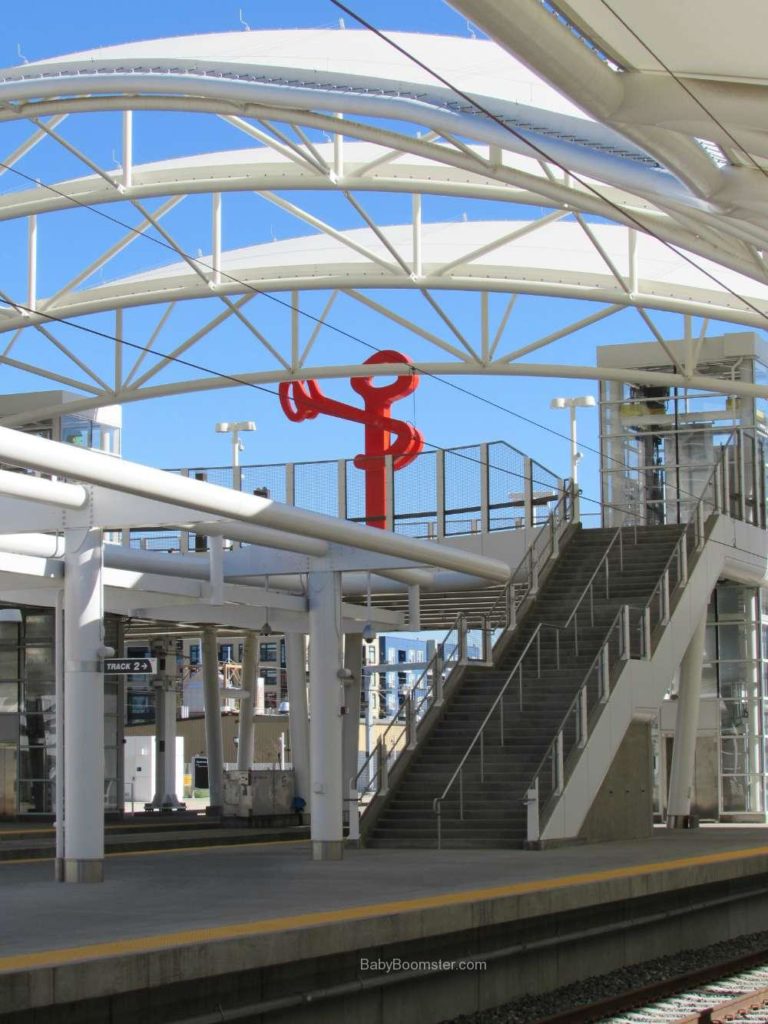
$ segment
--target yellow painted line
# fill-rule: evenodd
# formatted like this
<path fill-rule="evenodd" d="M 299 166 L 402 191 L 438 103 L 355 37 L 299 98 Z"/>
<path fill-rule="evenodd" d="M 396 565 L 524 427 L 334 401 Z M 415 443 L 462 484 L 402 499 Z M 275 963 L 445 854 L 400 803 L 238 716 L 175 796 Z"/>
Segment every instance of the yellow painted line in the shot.
<path fill-rule="evenodd" d="M 262 840 L 246 843 L 224 844 L 216 844 L 147 850 L 119 851 L 106 852 L 104 857 L 109 858 L 140 856 L 147 856 L 176 853 L 192 853 L 211 850 L 228 850 L 257 847 L 270 847 L 280 845 L 300 844 L 309 842 L 309 837 L 303 839 L 281 840 Z M 0 860 L 0 869 L 5 865 L 35 863 L 49 863 L 54 860 L 56 856 L 45 857 L 12 859 L 8 858 Z"/>
<path fill-rule="evenodd" d="M 50 968 L 74 962 L 150 952 L 187 945 L 251 937 L 325 925 L 342 923 L 440 908 L 538 892 L 544 892 L 609 880 L 635 877 L 670 870 L 678 870 L 768 855 L 768 846 L 756 847 L 559 877 L 535 880 L 475 890 L 465 890 L 424 897 L 219 926 L 181 931 L 0 958 L 0 973 L 43 967 Z"/>

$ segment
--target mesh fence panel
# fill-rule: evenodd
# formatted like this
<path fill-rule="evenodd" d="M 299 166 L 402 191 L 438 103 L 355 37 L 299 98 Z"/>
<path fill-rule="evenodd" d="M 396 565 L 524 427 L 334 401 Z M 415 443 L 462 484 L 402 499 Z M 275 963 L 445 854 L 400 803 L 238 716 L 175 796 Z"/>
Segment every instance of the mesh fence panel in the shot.
<path fill-rule="evenodd" d="M 216 485 L 231 488 L 233 484 L 233 475 L 232 466 L 226 467 L 194 467 L 189 469 L 187 474 L 190 479 L 198 478 Z"/>
<path fill-rule="evenodd" d="M 422 452 L 410 465 L 394 473 L 394 511 L 396 532 L 414 536 L 428 536 L 424 531 L 424 524 L 429 522 L 436 523 L 436 452 Z M 414 532 L 411 528 L 417 521 L 419 525 L 418 532 Z"/>
<path fill-rule="evenodd" d="M 356 522 L 365 522 L 365 476 L 363 471 L 354 466 L 353 460 L 346 460 L 346 477 L 347 503 L 346 518 Z"/>
<path fill-rule="evenodd" d="M 546 520 L 552 507 L 556 502 L 559 496 L 560 486 L 560 480 L 556 475 L 537 462 L 532 462 L 532 481 L 534 505 L 533 512 L 534 525 L 543 524 Z"/>
<path fill-rule="evenodd" d="M 447 450 L 445 454 L 445 493 L 446 535 L 452 535 L 471 532 L 480 528 L 480 494 L 482 467 L 480 460 L 481 451 L 479 445 Z"/>
<path fill-rule="evenodd" d="M 525 458 L 522 453 L 503 442 L 494 442 L 489 445 L 489 510 L 491 530 L 519 528 L 525 525 L 525 473 Z"/>
<path fill-rule="evenodd" d="M 286 468 L 282 465 L 253 465 L 242 467 L 241 473 L 243 491 L 250 493 L 257 489 L 266 488 L 271 499 L 282 502 L 286 501 Z"/>
<path fill-rule="evenodd" d="M 339 508 L 338 463 L 334 460 L 298 463 L 294 467 L 294 502 L 297 507 L 358 522 L 366 522 L 365 472 L 346 459 L 346 509 Z M 405 536 L 429 538 L 437 535 L 437 452 L 422 452 L 409 466 L 394 472 L 394 531 Z M 466 534 L 482 530 L 481 493 L 485 466 L 482 460 L 482 446 L 474 445 L 446 450 L 444 454 L 445 502 L 445 528 L 448 535 Z M 514 529 L 525 524 L 525 455 L 505 442 L 498 441 L 488 444 L 488 469 L 489 518 L 491 530 Z M 288 496 L 286 467 L 283 463 L 241 466 L 242 489 L 246 494 L 265 487 L 270 498 L 284 503 Z M 534 461 L 532 465 L 535 524 L 543 523 L 557 499 L 560 481 L 554 473 Z M 233 485 L 233 467 L 199 467 L 176 471 L 195 479 L 196 474 L 211 483 L 228 487 Z"/>
<path fill-rule="evenodd" d="M 295 506 L 326 515 L 336 516 L 340 514 L 338 504 L 338 468 L 336 460 L 327 462 L 295 463 Z"/>

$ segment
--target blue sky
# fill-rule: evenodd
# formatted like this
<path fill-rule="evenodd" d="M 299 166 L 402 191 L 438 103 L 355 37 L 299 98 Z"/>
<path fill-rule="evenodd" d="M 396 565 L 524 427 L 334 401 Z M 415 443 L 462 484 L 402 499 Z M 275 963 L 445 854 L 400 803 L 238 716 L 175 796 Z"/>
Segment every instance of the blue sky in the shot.
<path fill-rule="evenodd" d="M 106 5 L 95 0 L 32 1 L 5 5 L 0 43 L 0 66 L 17 64 L 20 54 L 28 60 L 127 41 L 172 35 L 242 30 L 241 17 L 251 28 L 338 27 L 340 12 L 327 0 L 288 0 L 280 5 L 260 0 L 133 0 L 128 4 Z M 244 387 L 125 406 L 124 455 L 160 466 L 224 464 L 230 459 L 227 439 L 214 433 L 214 423 L 222 419 L 254 419 L 260 429 L 246 438 L 245 462 L 272 462 L 352 456 L 362 448 L 361 428 L 327 419 L 296 425 L 287 423 L 274 397 Z M 393 410 L 422 428 L 428 442 L 445 447 L 503 438 L 563 475 L 569 471 L 568 441 L 515 418 L 515 412 L 567 435 L 568 414 L 549 410 L 551 396 L 597 393 L 596 383 L 520 378 L 463 378 L 452 378 L 453 382 L 510 410 L 502 411 L 433 380 L 424 380 L 416 393 Z M 247 144 L 213 118 L 187 115 L 182 139 L 177 115 L 159 115 L 136 131 L 136 161 L 158 159 L 194 149 L 202 138 L 207 149 Z M 352 6 L 380 28 L 469 35 L 473 28 L 440 0 L 358 0 Z M 115 228 L 90 210 L 52 216 L 47 242 L 51 265 L 41 268 L 41 294 L 50 294 L 60 282 L 74 230 L 96 248 L 115 239 Z M 253 195 L 229 199 L 227 247 L 306 232 L 274 208 L 267 217 L 258 213 Z M 591 361 L 595 345 L 651 338 L 636 312 L 626 311 L 578 336 L 576 357 L 570 341 L 545 350 L 547 361 Z M 520 299 L 513 320 L 514 337 L 522 343 L 592 311 L 593 305 Z M 394 327 L 340 301 L 329 320 L 376 348 L 398 347 L 418 359 L 419 344 Z M 68 136 L 105 166 L 114 166 L 114 122 L 109 115 L 88 115 L 67 123 Z M 85 172 L 75 159 L 58 155 L 54 172 L 43 146 L 18 167 L 48 183 Z M 514 208 L 485 204 L 481 211 L 435 198 L 426 213 L 432 219 L 514 217 Z M 201 197 L 185 201 L 185 213 L 174 221 L 174 231 L 188 252 L 208 251 L 195 226 L 206 219 L 196 207 L 205 200 Z M 169 261 L 168 253 L 148 240 L 139 240 L 109 274 L 159 266 Z M 333 362 L 363 360 L 371 353 L 364 345 L 326 331 L 317 353 Z M 24 244 L 20 226 L 0 257 L 0 285 L 12 293 L 21 286 L 12 246 Z M 288 311 L 259 297 L 248 307 L 255 320 L 276 332 L 286 329 Z M 365 198 L 382 223 L 396 223 L 407 217 L 406 197 Z M 216 337 L 190 357 L 215 369 L 228 370 L 226 341 Z M 460 325 L 477 319 L 477 295 L 440 297 Z M 160 312 L 155 310 L 126 317 L 126 336 L 143 342 Z M 597 497 L 597 455 L 586 452 L 580 473 L 586 494 Z M 337 197 L 302 197 L 321 215 L 344 216 Z M 580 438 L 598 448 L 596 411 L 580 413 Z M 4 125 L 0 134 L 4 153 L 24 134 L 20 126 Z M 328 383 L 327 390 L 343 401 L 355 401 L 347 382 Z M 680 331 L 680 318 L 658 316 L 656 321 L 673 335 Z M 78 337 L 78 351 L 97 356 L 98 341 Z M 39 384 L 6 376 L 2 390 Z M 491 298 L 491 319 L 501 317 L 505 297 Z M 306 301 L 309 312 L 319 312 L 325 297 L 313 296 Z M 181 310 L 173 328 L 180 331 L 194 320 Z M 0 189 L 23 187 L 6 174 Z M 50 358 L 41 340 L 40 359 Z M 61 332 L 74 342 L 76 332 Z M 163 343 L 171 348 L 173 333 Z"/>

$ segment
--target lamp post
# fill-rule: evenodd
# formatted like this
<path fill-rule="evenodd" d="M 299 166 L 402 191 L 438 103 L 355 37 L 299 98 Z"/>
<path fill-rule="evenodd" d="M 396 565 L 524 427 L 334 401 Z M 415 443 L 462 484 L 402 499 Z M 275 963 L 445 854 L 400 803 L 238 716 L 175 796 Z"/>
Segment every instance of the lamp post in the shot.
<path fill-rule="evenodd" d="M 216 432 L 223 433 L 232 433 L 232 470 L 233 476 L 232 485 L 234 489 L 242 490 L 242 483 L 240 467 L 240 452 L 244 450 L 244 446 L 239 437 L 242 432 L 256 431 L 257 427 L 254 421 L 240 421 L 236 422 L 220 422 L 215 425 Z"/>
<path fill-rule="evenodd" d="M 551 400 L 550 407 L 554 409 L 568 409 L 570 413 L 571 466 L 571 477 L 575 488 L 578 481 L 578 463 L 582 456 L 578 450 L 577 437 L 576 408 L 581 407 L 594 407 L 597 403 L 592 395 L 576 397 L 557 397 Z"/>

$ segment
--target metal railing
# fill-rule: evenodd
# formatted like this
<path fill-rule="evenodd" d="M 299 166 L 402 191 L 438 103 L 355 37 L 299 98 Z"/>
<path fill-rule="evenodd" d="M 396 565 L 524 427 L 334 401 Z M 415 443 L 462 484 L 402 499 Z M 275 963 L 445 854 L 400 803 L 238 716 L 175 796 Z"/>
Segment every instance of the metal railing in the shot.
<path fill-rule="evenodd" d="M 624 563 L 623 539 L 621 529 L 617 529 L 575 602 L 572 610 L 564 623 L 539 622 L 527 642 L 443 791 L 432 803 L 436 816 L 438 849 L 442 844 L 442 808 L 455 786 L 458 793 L 458 806 L 459 820 L 464 820 L 464 772 L 470 767 L 474 772 L 476 765 L 470 762 L 470 756 L 477 747 L 479 754 L 479 777 L 482 784 L 485 778 L 485 765 L 486 731 L 492 723 L 495 734 L 498 721 L 498 742 L 502 748 L 505 744 L 504 702 L 509 693 L 517 691 L 517 708 L 521 713 L 525 707 L 526 684 L 542 677 L 542 639 L 549 630 L 554 638 L 553 668 L 559 671 L 561 666 L 561 650 L 565 646 L 570 630 L 573 643 L 573 657 L 579 657 L 579 613 L 588 598 L 589 625 L 595 625 L 595 590 L 602 582 L 607 600 L 610 596 L 610 559 L 616 545 L 618 549 L 620 572 Z M 579 736 L 587 735 L 582 727 Z M 598 580 L 602 572 L 605 581 Z"/>
<path fill-rule="evenodd" d="M 384 521 L 376 524 L 403 535 L 429 539 L 542 525 L 562 494 L 563 481 L 550 470 L 502 440 L 420 453 L 410 465 L 395 473 L 391 456 L 383 456 L 388 481 Z M 366 523 L 364 475 L 351 458 L 325 461 L 236 466 L 190 467 L 171 470 L 181 475 L 264 496 L 294 506 L 356 522 Z M 146 528 L 123 533 L 122 543 L 141 549 L 184 552 L 205 549 L 207 540 L 191 531 Z"/>
<path fill-rule="evenodd" d="M 558 556 L 561 535 L 578 514 L 578 495 L 571 481 L 567 481 L 557 501 L 531 543 L 490 613 L 480 617 L 480 657 L 475 659 L 470 656 L 469 636 L 472 627 L 465 613 L 460 613 L 437 648 L 433 657 L 409 689 L 400 708 L 363 763 L 352 785 L 350 800 L 355 806 L 358 814 L 362 814 L 376 795 L 383 795 L 388 791 L 390 773 L 404 751 L 415 749 L 420 725 L 431 706 L 442 706 L 444 687 L 456 667 L 472 662 L 488 664 L 492 661 L 492 637 L 494 632 L 515 626 L 517 609 L 524 600 L 537 592 L 540 575 L 547 560 Z"/>
<path fill-rule="evenodd" d="M 444 687 L 454 669 L 471 661 L 488 663 L 490 656 L 490 627 L 484 625 L 479 659 L 472 659 L 469 655 L 467 616 L 460 613 L 442 641 L 438 644 L 434 655 L 410 688 L 401 706 L 363 763 L 353 783 L 361 813 L 376 795 L 384 795 L 388 789 L 389 774 L 404 751 L 414 749 L 417 743 L 419 726 L 430 708 L 442 705 Z"/>
<path fill-rule="evenodd" d="M 719 512 L 753 522 L 749 509 L 734 499 L 743 492 L 743 479 L 738 473 L 734 489 L 731 471 L 733 445 L 721 445 L 721 452 L 692 508 L 692 513 L 662 571 L 650 597 L 642 609 L 636 612 L 624 604 L 615 617 L 597 654 L 559 726 L 527 789 L 527 838 L 530 843 L 540 838 L 542 817 L 546 821 L 555 801 L 562 793 L 575 760 L 588 741 L 596 710 L 609 699 L 613 683 L 619 674 L 614 672 L 615 663 L 633 658 L 651 659 L 659 630 L 669 623 L 675 602 L 688 582 L 690 568 L 706 543 L 708 517 Z"/>
<path fill-rule="evenodd" d="M 579 518 L 578 493 L 571 480 L 565 480 L 562 493 L 511 575 L 509 581 L 487 616 L 493 629 L 515 629 L 517 622 L 517 612 L 524 601 L 538 593 L 541 576 L 548 562 L 558 558 L 562 536 L 566 529 Z"/>

